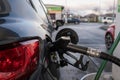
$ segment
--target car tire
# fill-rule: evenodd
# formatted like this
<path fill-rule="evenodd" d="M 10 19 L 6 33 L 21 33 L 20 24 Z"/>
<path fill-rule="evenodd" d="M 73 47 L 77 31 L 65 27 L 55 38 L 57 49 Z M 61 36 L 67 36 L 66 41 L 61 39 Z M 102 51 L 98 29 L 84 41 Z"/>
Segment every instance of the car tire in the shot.
<path fill-rule="evenodd" d="M 76 21 L 75 23 L 74 21 L 74 24 L 78 24 L 80 23 Z"/>
<path fill-rule="evenodd" d="M 77 33 L 73 30 L 69 28 L 65 28 L 63 29 L 57 33 L 55 40 L 56 38 L 56 40 L 63 36 L 70 36 L 71 42 L 71 43 L 76 44 L 78 43 L 79 39 Z"/>
<path fill-rule="evenodd" d="M 108 24 L 108 22 L 104 22 L 104 24 Z"/>
<path fill-rule="evenodd" d="M 108 50 L 111 48 L 114 41 L 114 39 L 113 39 L 111 34 L 109 33 L 107 33 L 105 37 L 105 41 L 106 47 Z"/>

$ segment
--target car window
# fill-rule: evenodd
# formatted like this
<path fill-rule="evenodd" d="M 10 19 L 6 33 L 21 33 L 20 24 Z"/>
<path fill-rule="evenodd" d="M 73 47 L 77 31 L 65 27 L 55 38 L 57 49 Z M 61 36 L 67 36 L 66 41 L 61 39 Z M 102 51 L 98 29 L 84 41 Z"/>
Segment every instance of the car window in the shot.
<path fill-rule="evenodd" d="M 30 0 L 30 2 L 35 11 L 37 12 L 40 17 L 40 19 L 41 17 L 43 21 L 47 23 L 48 23 L 48 19 L 44 10 L 43 7 L 39 1 L 40 0 Z"/>
<path fill-rule="evenodd" d="M 68 20 L 72 20 L 72 18 L 68 18 Z"/>
<path fill-rule="evenodd" d="M 8 0 L 0 0 L 0 16 L 4 14 L 8 14 L 10 11 L 10 7 L 7 1 Z"/>
<path fill-rule="evenodd" d="M 112 18 L 108 18 L 108 20 L 112 20 Z"/>
<path fill-rule="evenodd" d="M 50 22 L 51 18 L 50 17 L 49 11 L 48 10 L 44 4 L 41 0 L 38 1 L 41 3 L 41 4 L 45 12 L 49 22 Z"/>
<path fill-rule="evenodd" d="M 41 0 L 39 0 L 39 1 L 43 7 L 46 13 L 48 14 L 48 11 L 46 7 Z"/>
<path fill-rule="evenodd" d="M 106 19 L 106 17 L 103 18 Z"/>

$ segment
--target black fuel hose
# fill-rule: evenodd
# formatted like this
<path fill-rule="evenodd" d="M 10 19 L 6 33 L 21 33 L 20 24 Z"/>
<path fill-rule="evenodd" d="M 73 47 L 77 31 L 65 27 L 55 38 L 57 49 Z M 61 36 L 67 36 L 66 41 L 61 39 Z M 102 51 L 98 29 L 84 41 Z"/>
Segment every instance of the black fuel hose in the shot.
<path fill-rule="evenodd" d="M 104 52 L 102 52 L 98 50 L 86 47 L 80 46 L 73 44 L 68 44 L 66 48 L 67 50 L 72 52 L 76 52 L 89 56 L 100 58 L 111 62 L 116 64 L 116 65 L 120 66 L 120 59 L 114 56 L 112 56 Z"/>

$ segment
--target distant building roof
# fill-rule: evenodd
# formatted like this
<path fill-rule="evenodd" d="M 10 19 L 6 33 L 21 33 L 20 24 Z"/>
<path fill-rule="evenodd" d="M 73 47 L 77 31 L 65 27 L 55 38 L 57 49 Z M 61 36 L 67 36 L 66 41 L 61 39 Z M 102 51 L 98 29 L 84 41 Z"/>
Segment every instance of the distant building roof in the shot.
<path fill-rule="evenodd" d="M 94 17 L 99 15 L 93 14 L 89 14 L 83 17 Z"/>
<path fill-rule="evenodd" d="M 49 4 L 45 4 L 45 5 L 47 8 L 50 14 L 51 12 L 51 14 L 54 13 L 62 13 L 62 12 L 64 8 L 64 6 L 60 5 Z"/>
<path fill-rule="evenodd" d="M 64 8 L 65 7 L 61 5 L 49 4 L 45 4 L 46 7 L 61 7 L 63 11 Z"/>

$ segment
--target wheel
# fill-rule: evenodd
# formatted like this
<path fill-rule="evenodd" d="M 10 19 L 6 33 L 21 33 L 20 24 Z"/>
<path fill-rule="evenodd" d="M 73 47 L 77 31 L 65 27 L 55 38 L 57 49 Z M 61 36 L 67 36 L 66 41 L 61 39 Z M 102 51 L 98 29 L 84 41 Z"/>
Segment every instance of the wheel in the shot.
<path fill-rule="evenodd" d="M 106 22 L 104 22 L 104 24 L 109 24 Z"/>
<path fill-rule="evenodd" d="M 74 24 L 78 24 L 80 23 L 76 21 L 75 23 L 74 21 Z"/>
<path fill-rule="evenodd" d="M 111 48 L 114 41 L 111 34 L 109 33 L 107 33 L 105 37 L 105 41 L 106 47 L 108 50 Z"/>
<path fill-rule="evenodd" d="M 70 36 L 71 42 L 72 43 L 77 44 L 79 40 L 77 33 L 73 30 L 69 28 L 64 28 L 66 29 L 63 29 L 57 33 L 55 40 L 56 38 L 56 40 L 61 37 L 64 36 Z"/>

